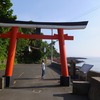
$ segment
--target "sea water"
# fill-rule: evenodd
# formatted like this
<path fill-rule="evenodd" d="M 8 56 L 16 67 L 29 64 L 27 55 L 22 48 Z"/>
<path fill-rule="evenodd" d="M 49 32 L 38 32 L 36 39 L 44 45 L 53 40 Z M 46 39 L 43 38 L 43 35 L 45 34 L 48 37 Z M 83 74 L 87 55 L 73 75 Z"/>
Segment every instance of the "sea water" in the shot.
<path fill-rule="evenodd" d="M 83 59 L 84 62 L 83 62 L 79 64 L 76 65 L 81 66 L 85 63 L 85 64 L 89 64 L 94 65 L 91 69 L 93 71 L 100 72 L 100 57 L 87 57 L 87 59 Z"/>

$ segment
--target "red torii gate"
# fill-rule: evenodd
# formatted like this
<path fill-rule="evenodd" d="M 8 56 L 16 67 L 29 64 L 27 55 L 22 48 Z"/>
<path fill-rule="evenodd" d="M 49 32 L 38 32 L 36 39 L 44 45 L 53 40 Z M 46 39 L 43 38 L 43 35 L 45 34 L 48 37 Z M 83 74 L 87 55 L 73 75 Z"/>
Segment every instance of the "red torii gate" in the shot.
<path fill-rule="evenodd" d="M 10 79 L 12 75 L 13 71 L 14 61 L 16 49 L 16 45 L 17 39 L 21 38 L 28 39 L 58 39 L 59 41 L 60 52 L 61 66 L 61 71 L 60 84 L 65 86 L 69 86 L 70 79 L 69 78 L 68 68 L 66 56 L 65 47 L 64 40 L 73 40 L 73 36 L 69 36 L 63 32 L 63 28 L 66 29 L 84 29 L 86 27 L 87 23 L 87 21 L 85 22 L 78 22 L 62 23 L 55 23 L 51 22 L 53 23 L 47 22 L 30 22 L 32 23 L 21 21 L 13 21 L 12 23 L 8 21 L 6 22 L 0 22 L 0 26 L 8 27 L 12 27 L 10 32 L 9 32 L 5 34 L 0 34 L 0 38 L 10 38 L 10 42 L 9 46 L 8 55 L 6 67 L 5 74 L 6 83 L 6 87 L 9 87 L 10 83 Z M 30 27 L 34 28 L 33 27 L 43 28 L 56 29 L 58 30 L 58 34 L 50 35 L 42 35 L 32 34 L 34 35 L 30 34 L 23 34 L 19 32 L 18 31 L 18 27 L 30 28 Z"/>

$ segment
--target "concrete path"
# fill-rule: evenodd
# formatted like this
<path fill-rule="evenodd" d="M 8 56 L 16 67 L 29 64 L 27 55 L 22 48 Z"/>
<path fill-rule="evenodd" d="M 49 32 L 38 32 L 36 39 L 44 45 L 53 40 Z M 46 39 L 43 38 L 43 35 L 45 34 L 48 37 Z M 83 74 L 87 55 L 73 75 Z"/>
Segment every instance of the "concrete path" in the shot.
<path fill-rule="evenodd" d="M 44 81 L 40 76 L 41 76 L 41 69 L 40 64 L 19 64 L 14 66 L 13 81 L 14 79 L 12 86 L 11 84 L 10 88 L 7 88 L 3 90 L 0 90 L 0 100 L 88 100 L 87 97 L 83 96 L 73 95 L 72 92 L 72 86 L 67 87 L 63 87 L 59 85 L 59 79 L 60 75 L 58 74 L 57 70 L 53 70 L 53 66 L 46 67 L 46 73 Z"/>

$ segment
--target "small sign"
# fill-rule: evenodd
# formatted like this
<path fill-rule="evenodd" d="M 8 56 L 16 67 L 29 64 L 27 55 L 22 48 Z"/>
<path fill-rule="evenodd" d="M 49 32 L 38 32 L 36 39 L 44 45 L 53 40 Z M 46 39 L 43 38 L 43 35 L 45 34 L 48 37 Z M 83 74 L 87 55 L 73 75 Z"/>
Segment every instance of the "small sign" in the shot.
<path fill-rule="evenodd" d="M 32 52 L 30 45 L 28 48 L 29 52 Z"/>

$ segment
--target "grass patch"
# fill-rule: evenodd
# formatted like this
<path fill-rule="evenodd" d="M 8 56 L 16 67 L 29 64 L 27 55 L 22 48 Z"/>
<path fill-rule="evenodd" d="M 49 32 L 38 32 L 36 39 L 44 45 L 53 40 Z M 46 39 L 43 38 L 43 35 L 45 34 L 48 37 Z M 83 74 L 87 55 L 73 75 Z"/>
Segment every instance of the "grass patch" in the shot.
<path fill-rule="evenodd" d="M 1 64 L 0 66 L 0 70 L 4 70 L 6 67 L 6 65 L 5 64 Z"/>

